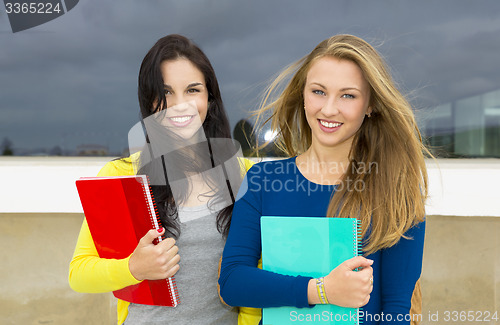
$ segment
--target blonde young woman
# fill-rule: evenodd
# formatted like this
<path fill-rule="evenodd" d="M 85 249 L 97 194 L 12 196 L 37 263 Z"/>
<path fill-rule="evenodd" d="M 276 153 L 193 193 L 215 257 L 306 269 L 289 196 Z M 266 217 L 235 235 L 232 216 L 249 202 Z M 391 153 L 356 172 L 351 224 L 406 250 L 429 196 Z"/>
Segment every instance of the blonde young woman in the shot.
<path fill-rule="evenodd" d="M 348 307 L 363 307 L 363 324 L 410 324 L 410 311 L 412 294 L 421 272 L 425 225 L 424 203 L 427 193 L 427 176 L 420 134 L 410 105 L 396 88 L 382 58 L 373 47 L 360 38 L 349 35 L 338 35 L 321 42 L 312 52 L 287 70 L 271 85 L 259 114 L 271 111 L 271 128 L 278 133 L 278 144 L 292 158 L 255 164 L 246 175 L 247 190 L 234 206 L 232 222 L 224 251 L 219 281 L 221 296 L 228 305 L 262 308 L 284 306 L 308 307 L 320 303 L 315 279 L 303 276 L 292 277 L 261 270 L 257 267 L 261 254 L 260 217 L 266 215 L 276 216 L 355 217 L 361 219 L 364 255 L 346 261 L 324 276 L 326 296 L 329 303 Z M 257 324 L 260 318 L 251 315 L 248 308 L 242 308 L 240 324 Z M 277 99 L 270 100 L 284 79 L 293 73 L 291 79 Z"/>

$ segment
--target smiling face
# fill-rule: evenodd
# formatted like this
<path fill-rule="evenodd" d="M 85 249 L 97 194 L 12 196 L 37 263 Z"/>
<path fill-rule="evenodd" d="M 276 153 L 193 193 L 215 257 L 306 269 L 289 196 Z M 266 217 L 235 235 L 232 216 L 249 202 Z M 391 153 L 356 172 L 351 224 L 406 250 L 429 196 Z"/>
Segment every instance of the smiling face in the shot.
<path fill-rule="evenodd" d="M 162 74 L 165 91 L 167 109 L 161 112 L 162 117 L 161 124 L 185 139 L 191 138 L 201 127 L 207 115 L 208 103 L 208 91 L 206 87 L 204 75 L 192 62 L 184 58 L 166 61 L 162 62 L 160 67 Z"/>
<path fill-rule="evenodd" d="M 350 149 L 354 136 L 361 126 L 366 114 L 371 113 L 371 108 L 369 108 L 370 90 L 369 84 L 364 77 L 362 71 L 356 63 L 348 60 L 341 60 L 327 56 L 317 60 L 309 69 L 304 89 L 304 96 L 305 114 L 312 133 L 312 146 L 334 148 L 342 145 Z"/>

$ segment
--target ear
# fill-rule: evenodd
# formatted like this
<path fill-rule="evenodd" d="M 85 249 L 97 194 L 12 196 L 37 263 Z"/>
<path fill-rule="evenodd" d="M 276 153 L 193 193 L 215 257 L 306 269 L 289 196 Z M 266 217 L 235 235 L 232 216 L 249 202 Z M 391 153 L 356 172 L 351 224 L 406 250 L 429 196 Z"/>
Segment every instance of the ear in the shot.
<path fill-rule="evenodd" d="M 372 112 L 372 108 L 370 105 L 367 110 L 366 115 L 367 117 L 371 117 Z"/>

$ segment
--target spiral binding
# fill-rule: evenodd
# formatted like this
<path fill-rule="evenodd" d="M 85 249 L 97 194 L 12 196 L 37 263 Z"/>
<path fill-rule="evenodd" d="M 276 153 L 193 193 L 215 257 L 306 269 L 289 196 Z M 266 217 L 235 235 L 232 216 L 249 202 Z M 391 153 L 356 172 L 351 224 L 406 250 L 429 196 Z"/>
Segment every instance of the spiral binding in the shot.
<path fill-rule="evenodd" d="M 152 191 L 149 180 L 149 176 L 145 175 L 140 175 L 140 179 L 143 185 L 143 189 L 144 195 L 148 202 L 149 207 L 148 211 L 150 219 L 154 229 L 159 229 L 161 224 L 161 220 L 158 211 L 156 202 L 154 197 Z M 177 306 L 180 302 L 178 289 L 175 277 L 171 277 L 165 280 L 169 282 L 169 285 L 173 292 L 170 291 L 168 292 L 170 297 L 173 302 L 173 307 Z M 165 234 L 158 237 L 158 242 L 160 242 L 166 238 Z"/>
<path fill-rule="evenodd" d="M 154 229 L 159 229 L 161 223 L 158 212 L 155 200 L 152 194 L 151 188 L 149 184 L 149 177 L 144 175 L 138 175 L 138 179 L 141 183 L 144 196 L 147 202 L 149 207 L 148 212 L 151 223 Z M 162 241 L 163 237 L 158 237 L 158 241 Z"/>
<path fill-rule="evenodd" d="M 174 277 L 171 277 L 166 280 L 169 281 L 170 286 L 173 290 L 173 297 L 171 292 L 169 292 L 170 296 L 171 296 L 174 303 L 174 307 L 178 305 L 180 302 L 179 294 L 177 284 Z"/>
<path fill-rule="evenodd" d="M 355 219 L 355 235 L 356 237 L 354 242 L 356 243 L 355 252 L 355 256 L 359 256 L 362 255 L 362 239 L 361 234 L 362 236 L 361 220 L 357 219 Z M 357 321 L 357 325 L 362 325 L 363 321 L 360 316 L 362 311 L 363 306 L 358 308 Z"/>
<path fill-rule="evenodd" d="M 356 234 L 356 238 L 355 242 L 357 243 L 356 252 L 355 256 L 359 256 L 362 255 L 362 241 L 361 234 L 362 236 L 361 220 L 357 219 L 356 220 L 355 226 L 356 228 L 355 232 Z"/>

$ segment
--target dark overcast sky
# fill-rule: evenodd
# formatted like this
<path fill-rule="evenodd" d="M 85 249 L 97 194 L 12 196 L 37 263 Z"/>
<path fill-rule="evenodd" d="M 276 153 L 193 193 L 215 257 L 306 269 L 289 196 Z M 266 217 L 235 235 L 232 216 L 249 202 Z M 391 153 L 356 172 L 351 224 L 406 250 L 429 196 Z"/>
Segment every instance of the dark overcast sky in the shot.
<path fill-rule="evenodd" d="M 362 37 L 374 45 L 385 56 L 400 87 L 420 109 L 500 88 L 500 1 L 428 0 L 272 1 L 268 0 L 248 1 L 223 0 L 209 1 L 180 0 L 176 1 L 82 0 L 73 10 L 46 24 L 22 32 L 12 33 L 4 8 L 0 3 L 0 140 L 7 136 L 17 148 L 50 148 L 56 145 L 69 149 L 80 143 L 96 143 L 110 146 L 114 151 L 127 147 L 127 132 L 138 120 L 138 108 L 136 92 L 138 70 L 143 57 L 158 38 L 171 33 L 180 33 L 194 40 L 205 52 L 214 66 L 232 126 L 259 103 L 259 91 L 284 67 L 308 53 L 322 40 L 334 34 L 347 33 Z"/>

